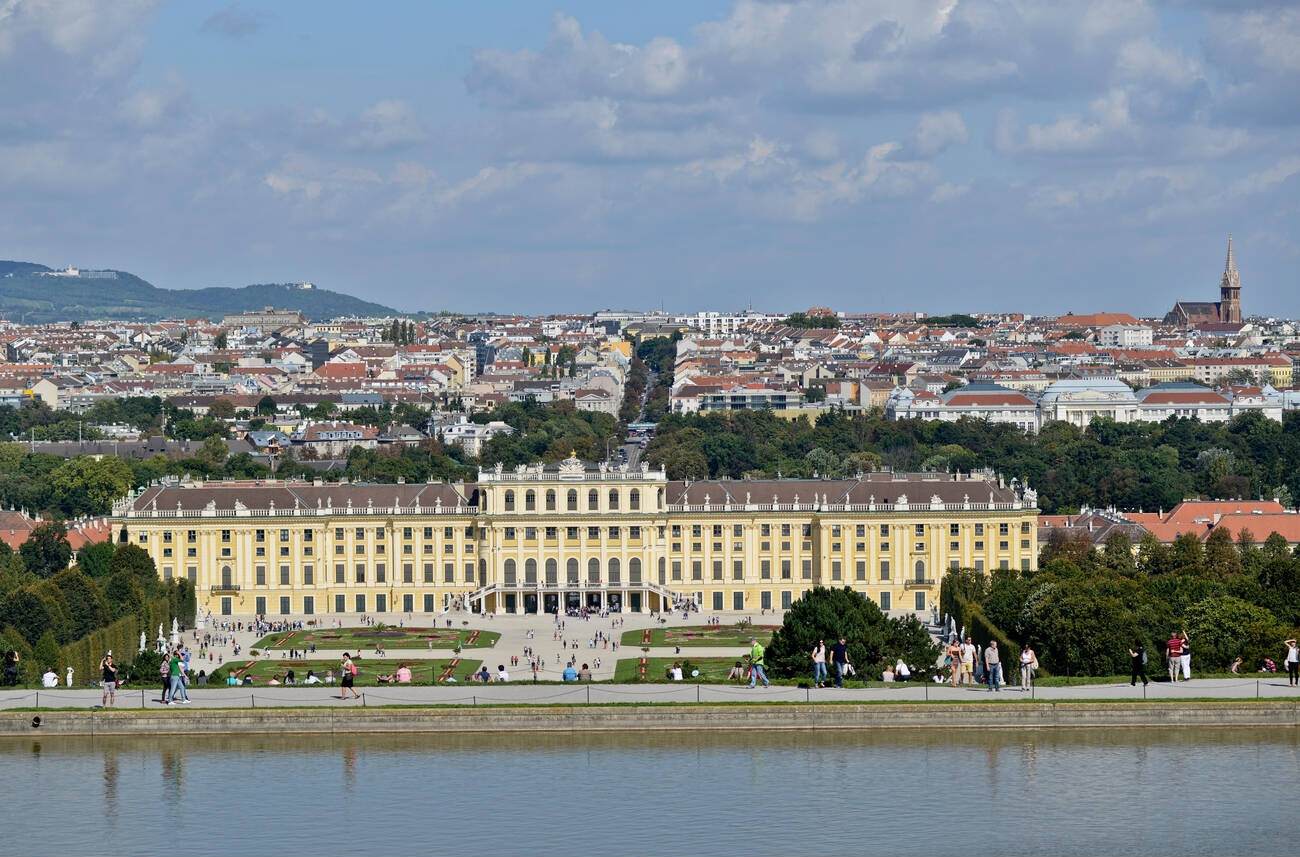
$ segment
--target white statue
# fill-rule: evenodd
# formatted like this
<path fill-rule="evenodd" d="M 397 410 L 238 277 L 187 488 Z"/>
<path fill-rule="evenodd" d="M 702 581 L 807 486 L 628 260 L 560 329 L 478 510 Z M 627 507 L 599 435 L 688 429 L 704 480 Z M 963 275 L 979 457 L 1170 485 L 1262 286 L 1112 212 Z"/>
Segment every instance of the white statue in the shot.
<path fill-rule="evenodd" d="M 68 666 L 66 670 L 66 686 L 70 689 L 73 685 L 73 681 L 74 671 L 72 666 Z"/>
<path fill-rule="evenodd" d="M 145 632 L 141 630 L 139 641 L 139 652 L 143 653 L 145 651 L 147 644 L 147 640 Z"/>

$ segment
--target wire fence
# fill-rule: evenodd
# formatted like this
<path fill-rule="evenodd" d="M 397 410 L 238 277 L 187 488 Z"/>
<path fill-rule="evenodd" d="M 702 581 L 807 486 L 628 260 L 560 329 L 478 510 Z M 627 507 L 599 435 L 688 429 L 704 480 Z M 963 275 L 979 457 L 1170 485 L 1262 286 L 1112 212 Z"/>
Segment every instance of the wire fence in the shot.
<path fill-rule="evenodd" d="M 545 705 L 564 701 L 577 704 L 608 704 L 614 702 L 668 702 L 675 703 L 733 701 L 865 701 L 890 696 L 899 701 L 960 700 L 972 693 L 987 693 L 986 686 L 953 687 L 919 682 L 834 689 L 776 685 L 758 690 L 747 685 L 677 684 L 573 684 L 541 694 L 542 686 L 525 681 L 485 685 L 472 695 L 442 695 L 455 686 L 388 688 L 376 691 L 359 689 L 356 698 L 331 691 L 325 694 L 305 692 L 307 688 L 280 688 L 270 693 L 241 693 L 235 688 L 201 688 L 190 693 L 195 709 L 322 706 L 367 707 L 372 701 L 378 705 Z M 1300 694 L 1300 690 L 1283 680 L 1245 679 L 1233 682 L 1207 680 L 1172 683 L 1154 682 L 1123 694 L 1123 684 L 1074 685 L 1069 687 L 1003 686 L 1011 697 L 1048 701 L 1129 699 L 1140 693 L 1143 699 L 1214 697 L 1228 699 L 1259 698 L 1288 698 Z M 48 689 L 23 692 L 0 691 L 0 710 L 31 709 L 102 708 L 105 696 L 101 690 Z M 165 707 L 160 688 L 119 688 L 110 707 L 140 709 Z"/>

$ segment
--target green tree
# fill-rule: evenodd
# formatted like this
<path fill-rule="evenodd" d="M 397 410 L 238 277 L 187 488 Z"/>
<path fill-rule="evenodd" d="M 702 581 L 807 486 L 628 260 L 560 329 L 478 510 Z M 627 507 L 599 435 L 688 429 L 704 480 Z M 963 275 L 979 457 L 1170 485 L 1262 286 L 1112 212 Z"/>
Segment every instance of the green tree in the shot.
<path fill-rule="evenodd" d="M 262 397 L 257 403 L 255 407 L 255 413 L 260 416 L 267 417 L 273 417 L 277 411 L 277 404 L 274 398 L 268 395 Z"/>
<path fill-rule="evenodd" d="M 63 665 L 63 661 L 61 649 L 52 631 L 46 630 L 40 637 L 33 647 L 31 657 L 33 674 L 42 674 L 49 669 L 59 673 Z"/>
<path fill-rule="evenodd" d="M 218 350 L 224 350 L 228 348 L 228 335 L 227 331 L 223 329 L 216 334 L 213 340 L 213 347 Z"/>
<path fill-rule="evenodd" d="M 1184 619 L 1194 658 L 1208 671 L 1226 671 L 1236 657 L 1242 657 L 1248 671 L 1257 669 L 1265 657 L 1276 656 L 1287 631 L 1269 611 L 1238 598 L 1224 596 L 1204 600 L 1189 608 Z"/>
<path fill-rule="evenodd" d="M 20 554 L 27 570 L 42 578 L 48 578 L 68 567 L 73 553 L 67 539 L 67 529 L 61 521 L 54 521 L 37 525 L 20 548 Z"/>
<path fill-rule="evenodd" d="M 27 587 L 11 594 L 0 602 L 0 626 L 14 629 L 28 642 L 39 639 L 41 635 L 52 629 L 57 617 L 51 610 L 47 600 L 38 595 L 34 587 Z"/>
<path fill-rule="evenodd" d="M 811 652 L 818 640 L 824 640 L 828 648 L 842 636 L 846 639 L 849 660 L 862 676 L 875 673 L 878 668 L 901 657 L 911 665 L 928 665 L 934 662 L 937 651 L 927 632 L 913 616 L 903 619 L 887 618 L 872 600 L 850 588 L 830 589 L 818 586 L 804 593 L 786 613 L 783 625 L 776 633 L 766 651 L 766 662 L 773 676 L 783 678 L 807 676 L 811 671 Z"/>
<path fill-rule="evenodd" d="M 1204 549 L 1204 568 L 1212 575 L 1222 577 L 1236 576 L 1242 572 L 1241 556 L 1227 529 L 1222 527 L 1216 527 L 1207 538 Z"/>
<path fill-rule="evenodd" d="M 145 594 L 136 576 L 128 570 L 111 574 L 104 587 L 104 595 L 110 621 L 129 615 L 139 615 L 143 613 L 146 600 Z"/>
<path fill-rule="evenodd" d="M 115 577 L 121 574 L 129 575 L 147 592 L 157 584 L 158 580 L 155 563 L 146 551 L 136 545 L 126 544 L 118 547 L 110 564 L 110 576 Z"/>
<path fill-rule="evenodd" d="M 217 419 L 225 420 L 234 419 L 236 415 L 236 410 L 233 404 L 229 399 L 221 398 L 217 398 L 212 401 L 208 408 L 208 416 Z"/>
<path fill-rule="evenodd" d="M 68 615 L 67 637 L 71 640 L 79 639 L 87 635 L 105 623 L 108 613 L 104 599 L 98 585 L 86 574 L 77 568 L 71 568 L 58 573 L 51 580 L 62 594 Z"/>
<path fill-rule="evenodd" d="M 55 500 L 61 511 L 69 517 L 104 514 L 110 511 L 113 501 L 125 494 L 131 487 L 132 474 L 130 466 L 121 459 L 113 457 L 98 459 L 87 457 L 77 457 L 66 462 L 51 473 L 50 478 Z"/>
<path fill-rule="evenodd" d="M 216 471 L 225 465 L 230 449 L 222 438 L 213 436 L 205 439 L 195 458 L 211 471 Z"/>
<path fill-rule="evenodd" d="M 98 542 L 87 545 L 77 552 L 77 566 L 87 575 L 92 578 L 103 578 L 108 576 L 111 562 L 115 551 L 114 543 L 110 539 L 102 542 Z"/>

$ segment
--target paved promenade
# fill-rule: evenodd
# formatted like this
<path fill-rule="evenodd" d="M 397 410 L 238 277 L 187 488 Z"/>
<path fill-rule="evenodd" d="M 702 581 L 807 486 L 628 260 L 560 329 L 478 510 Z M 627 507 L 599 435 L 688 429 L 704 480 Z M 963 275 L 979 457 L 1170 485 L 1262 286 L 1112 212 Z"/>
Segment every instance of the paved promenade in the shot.
<path fill-rule="evenodd" d="M 1152 683 L 1146 690 L 1118 684 L 1041 688 L 1031 694 L 1012 687 L 992 694 L 988 690 L 916 684 L 849 689 L 802 689 L 794 687 L 749 688 L 735 685 L 657 684 L 561 684 L 521 682 L 511 684 L 389 687 L 358 687 L 365 700 L 340 699 L 337 690 L 321 687 L 192 688 L 192 705 L 173 708 L 356 707 L 407 705 L 556 705 L 625 703 L 832 702 L 1008 702 L 1078 700 L 1082 701 L 1212 699 L 1300 699 L 1300 691 L 1288 687 L 1284 677 L 1270 676 L 1266 678 L 1202 679 L 1173 685 Z M 100 693 L 89 689 L 0 690 L 0 710 L 19 708 L 90 708 L 101 703 Z M 118 693 L 117 708 L 162 708 L 159 689 L 124 688 Z"/>

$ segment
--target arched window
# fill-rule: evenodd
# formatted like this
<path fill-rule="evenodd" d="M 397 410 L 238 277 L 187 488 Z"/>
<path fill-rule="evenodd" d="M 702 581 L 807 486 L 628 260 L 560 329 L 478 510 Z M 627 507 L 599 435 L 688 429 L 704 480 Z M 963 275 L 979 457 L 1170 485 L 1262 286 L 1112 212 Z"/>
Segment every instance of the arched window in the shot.
<path fill-rule="evenodd" d="M 545 509 L 548 511 L 555 511 L 557 499 L 555 490 L 547 490 L 545 497 Z"/>
<path fill-rule="evenodd" d="M 925 580 L 925 564 L 923 560 L 917 560 L 915 564 L 915 580 L 920 581 Z"/>
<path fill-rule="evenodd" d="M 570 585 L 577 585 L 579 582 L 579 561 L 575 558 L 570 558 L 566 564 L 566 582 Z"/>
<path fill-rule="evenodd" d="M 525 585 L 535 585 L 537 582 L 537 565 L 536 560 L 530 558 L 525 561 Z"/>
<path fill-rule="evenodd" d="M 641 562 L 639 558 L 632 558 L 629 562 L 629 582 L 632 584 L 639 584 L 642 582 L 641 577 Z"/>
<path fill-rule="evenodd" d="M 507 559 L 504 563 L 504 569 L 503 573 L 504 579 L 505 586 L 513 586 L 517 585 L 517 567 L 515 559 Z"/>
<path fill-rule="evenodd" d="M 618 558 L 610 558 L 608 565 L 608 580 L 610 584 L 619 584 L 621 581 L 621 573 L 620 562 Z"/>
<path fill-rule="evenodd" d="M 504 497 L 504 511 L 515 511 L 515 492 L 512 490 L 506 490 Z"/>
<path fill-rule="evenodd" d="M 556 585 L 558 582 L 558 563 L 554 558 L 545 560 L 545 583 L 549 585 Z"/>
<path fill-rule="evenodd" d="M 232 572 L 230 566 L 223 566 L 221 570 L 221 584 L 223 589 L 230 590 L 233 584 L 232 577 Z"/>
<path fill-rule="evenodd" d="M 634 488 L 630 491 L 629 498 L 629 510 L 640 510 L 640 494 L 639 490 Z"/>
<path fill-rule="evenodd" d="M 534 511 L 536 508 L 536 496 L 534 491 L 530 489 L 525 494 L 525 511 Z"/>
<path fill-rule="evenodd" d="M 597 511 L 599 507 L 598 491 L 594 488 L 589 490 L 587 502 L 588 511 Z"/>
<path fill-rule="evenodd" d="M 593 558 L 588 561 L 588 583 L 599 583 L 600 579 L 600 564 L 598 559 Z"/>
<path fill-rule="evenodd" d="M 608 495 L 608 508 L 611 510 L 615 510 L 619 509 L 619 497 L 617 489 L 610 489 Z"/>
<path fill-rule="evenodd" d="M 578 511 L 578 494 L 576 489 L 570 489 L 567 493 L 567 511 L 575 512 Z"/>

